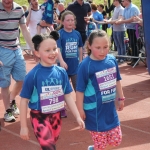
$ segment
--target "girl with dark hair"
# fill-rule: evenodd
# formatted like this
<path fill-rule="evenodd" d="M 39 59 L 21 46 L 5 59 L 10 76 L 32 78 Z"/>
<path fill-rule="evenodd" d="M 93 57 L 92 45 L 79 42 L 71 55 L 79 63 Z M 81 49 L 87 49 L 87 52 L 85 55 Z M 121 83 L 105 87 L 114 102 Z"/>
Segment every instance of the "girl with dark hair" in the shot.
<path fill-rule="evenodd" d="M 61 128 L 61 117 L 60 113 L 64 108 L 64 103 L 66 102 L 76 119 L 81 129 L 85 128 L 84 127 L 84 123 L 81 118 L 77 109 L 75 102 L 72 98 L 71 94 L 72 90 L 66 71 L 62 68 L 58 66 L 54 65 L 56 61 L 58 55 L 58 51 L 56 41 L 59 37 L 59 35 L 56 31 L 52 31 L 50 35 L 35 35 L 32 39 L 34 45 L 35 51 L 35 55 L 40 58 L 40 63 L 35 66 L 26 76 L 20 96 L 21 96 L 20 109 L 20 118 L 21 126 L 20 135 L 22 139 L 27 140 L 29 139 L 29 131 L 27 125 L 27 103 L 31 110 L 30 113 L 30 118 L 35 135 L 40 145 L 42 150 L 56 150 L 56 142 L 59 136 Z"/>

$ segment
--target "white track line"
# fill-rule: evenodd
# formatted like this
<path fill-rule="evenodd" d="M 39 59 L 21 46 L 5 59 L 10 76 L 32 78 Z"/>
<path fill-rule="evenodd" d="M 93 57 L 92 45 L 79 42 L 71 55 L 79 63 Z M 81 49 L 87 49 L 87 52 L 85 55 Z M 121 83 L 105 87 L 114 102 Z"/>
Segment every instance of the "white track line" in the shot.
<path fill-rule="evenodd" d="M 128 128 L 132 130 L 133 130 L 144 133 L 150 135 L 150 132 L 147 132 L 136 128 L 125 125 L 121 124 L 121 126 Z"/>
<path fill-rule="evenodd" d="M 9 130 L 2 127 L 1 126 L 1 130 L 5 131 L 6 132 L 11 134 L 20 138 L 20 135 L 13 132 Z M 39 146 L 39 143 L 36 142 L 32 140 L 26 140 L 29 142 L 38 146 Z"/>

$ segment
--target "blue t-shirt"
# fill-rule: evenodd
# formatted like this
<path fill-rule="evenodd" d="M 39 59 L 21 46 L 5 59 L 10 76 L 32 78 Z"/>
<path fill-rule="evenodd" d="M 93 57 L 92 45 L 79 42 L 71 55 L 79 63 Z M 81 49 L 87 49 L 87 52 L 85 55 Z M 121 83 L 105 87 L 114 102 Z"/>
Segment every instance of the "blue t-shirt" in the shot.
<path fill-rule="evenodd" d="M 110 130 L 114 128 L 120 124 L 116 110 L 115 106 L 116 90 L 116 81 L 121 80 L 120 74 L 116 60 L 112 55 L 108 54 L 104 60 L 93 60 L 89 57 L 87 57 L 80 63 L 77 76 L 77 86 L 76 91 L 83 92 L 84 94 L 83 108 L 85 112 L 86 116 L 85 123 L 86 129 L 90 130 L 91 131 L 96 131 L 101 132 Z"/>
<path fill-rule="evenodd" d="M 102 13 L 98 12 L 100 11 L 96 11 L 92 13 L 92 15 L 94 19 L 94 20 L 99 21 L 103 21 L 103 17 Z M 96 23 L 98 29 L 100 29 L 101 25 L 101 24 Z"/>
<path fill-rule="evenodd" d="M 128 7 L 125 7 L 124 11 L 123 16 L 125 20 L 130 19 L 132 17 L 137 16 L 141 13 L 140 12 L 137 6 L 131 3 Z M 126 28 L 129 29 L 136 29 L 136 24 L 134 23 L 126 23 Z"/>
<path fill-rule="evenodd" d="M 69 81 L 68 76 L 65 70 L 62 68 L 58 66 L 45 67 L 40 64 L 39 64 L 36 66 L 26 75 L 21 93 L 20 94 L 21 97 L 24 98 L 29 99 L 29 108 L 35 110 L 40 110 L 41 112 L 40 99 L 40 95 L 42 92 L 42 87 L 49 86 L 53 86 L 62 85 L 62 87 L 64 94 L 68 94 L 73 91 Z"/>
<path fill-rule="evenodd" d="M 87 25 L 87 31 L 86 29 L 87 33 L 87 37 L 89 37 L 90 33 L 94 30 L 98 28 L 97 27 L 95 23 L 93 22 L 89 22 Z"/>
<path fill-rule="evenodd" d="M 53 20 L 53 9 L 54 3 L 53 5 L 53 0 L 48 0 L 48 1 L 44 3 L 41 5 L 41 9 L 44 9 L 43 16 L 42 15 L 42 20 L 43 20 L 47 23 L 52 24 Z"/>
<path fill-rule="evenodd" d="M 79 63 L 79 47 L 83 47 L 82 40 L 81 36 L 79 32 L 75 30 L 72 30 L 72 32 L 67 32 L 63 29 L 60 30 L 59 31 L 60 37 L 57 41 L 57 45 L 59 49 L 60 48 L 61 53 L 64 60 L 68 66 L 68 69 L 66 70 L 68 75 L 75 75 L 77 74 L 77 70 Z"/>

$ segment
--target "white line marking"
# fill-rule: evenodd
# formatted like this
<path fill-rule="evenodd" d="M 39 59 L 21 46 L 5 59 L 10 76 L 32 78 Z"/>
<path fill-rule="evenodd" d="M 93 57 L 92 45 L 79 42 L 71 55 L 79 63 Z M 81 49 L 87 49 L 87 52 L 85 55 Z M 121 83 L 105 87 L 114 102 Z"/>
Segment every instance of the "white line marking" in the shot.
<path fill-rule="evenodd" d="M 150 135 L 150 132 L 147 132 L 136 128 L 125 125 L 121 124 L 121 126 L 134 130 L 140 132 Z"/>
<path fill-rule="evenodd" d="M 13 132 L 2 127 L 1 128 L 2 130 L 6 132 L 11 134 L 20 138 L 20 135 Z M 38 146 L 39 146 L 39 143 L 36 142 L 32 140 L 26 140 L 29 142 Z"/>

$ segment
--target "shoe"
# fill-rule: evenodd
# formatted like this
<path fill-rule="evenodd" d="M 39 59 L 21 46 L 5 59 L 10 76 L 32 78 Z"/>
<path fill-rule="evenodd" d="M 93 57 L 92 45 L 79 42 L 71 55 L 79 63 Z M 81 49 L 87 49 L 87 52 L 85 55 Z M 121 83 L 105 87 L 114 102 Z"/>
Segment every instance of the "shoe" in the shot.
<path fill-rule="evenodd" d="M 4 113 L 4 118 L 5 122 L 15 122 L 16 120 L 12 113 L 12 109 L 7 109 L 5 115 Z"/>
<path fill-rule="evenodd" d="M 88 147 L 88 150 L 94 150 L 94 145 L 92 145 Z"/>
<path fill-rule="evenodd" d="M 10 106 L 12 110 L 12 114 L 16 117 L 20 114 L 20 112 L 18 108 L 17 107 L 15 100 L 12 100 L 12 104 L 11 102 Z"/>
<path fill-rule="evenodd" d="M 130 62 L 128 62 L 127 65 L 131 65 L 131 66 L 135 63 L 132 61 Z"/>
<path fill-rule="evenodd" d="M 67 118 L 66 110 L 62 110 L 61 113 L 61 118 Z"/>
<path fill-rule="evenodd" d="M 124 60 L 122 59 L 118 62 L 123 63 L 124 63 Z"/>

